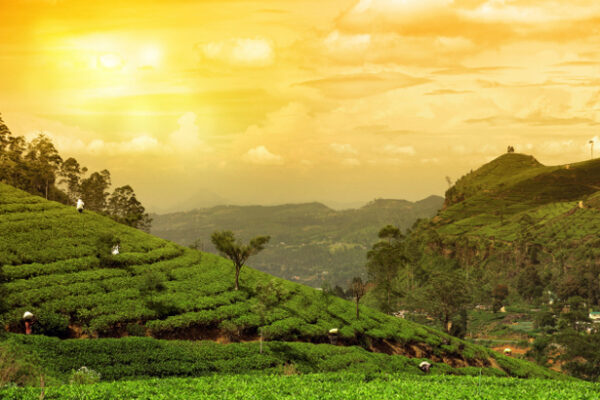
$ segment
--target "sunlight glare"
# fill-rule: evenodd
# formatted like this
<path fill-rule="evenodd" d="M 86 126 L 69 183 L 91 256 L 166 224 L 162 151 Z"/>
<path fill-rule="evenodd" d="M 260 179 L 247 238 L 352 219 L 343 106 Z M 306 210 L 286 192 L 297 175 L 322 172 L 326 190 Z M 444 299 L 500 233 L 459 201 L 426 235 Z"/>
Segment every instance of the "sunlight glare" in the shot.
<path fill-rule="evenodd" d="M 159 48 L 155 46 L 147 46 L 141 49 L 140 56 L 140 67 L 153 67 L 151 68 L 157 67 L 161 58 L 161 52 Z"/>
<path fill-rule="evenodd" d="M 112 53 L 106 53 L 108 54 L 104 54 L 99 57 L 100 64 L 104 67 L 108 69 L 114 69 L 122 66 L 123 62 L 121 57 L 119 55 Z"/>

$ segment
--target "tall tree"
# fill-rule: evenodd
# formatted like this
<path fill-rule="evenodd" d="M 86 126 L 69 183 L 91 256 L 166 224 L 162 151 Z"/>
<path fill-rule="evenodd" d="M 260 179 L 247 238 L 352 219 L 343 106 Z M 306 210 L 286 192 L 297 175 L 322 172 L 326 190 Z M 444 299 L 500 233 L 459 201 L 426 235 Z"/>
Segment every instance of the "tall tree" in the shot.
<path fill-rule="evenodd" d="M 372 248 L 367 254 L 367 270 L 370 278 L 375 284 L 375 290 L 380 300 L 380 308 L 385 312 L 389 313 L 394 311 L 394 300 L 399 294 L 396 285 L 396 280 L 399 270 L 404 264 L 406 260 L 404 253 L 404 237 L 398 228 L 391 225 L 388 225 L 381 229 L 378 235 L 380 241 L 374 244 Z"/>
<path fill-rule="evenodd" d="M 527 265 L 523 271 L 519 275 L 517 279 L 516 286 L 517 290 L 522 297 L 528 301 L 532 301 L 538 299 L 543 293 L 544 286 L 535 266 L 531 265 Z"/>
<path fill-rule="evenodd" d="M 471 296 L 470 289 L 462 272 L 458 267 L 435 271 L 430 278 L 427 290 L 423 292 L 424 297 L 423 302 L 431 313 L 436 316 L 448 334 L 451 330 L 451 323 L 455 317 L 460 317 L 462 311 L 466 310 L 467 305 L 471 302 Z"/>
<path fill-rule="evenodd" d="M 4 153 L 5 150 L 9 143 L 11 136 L 12 136 L 10 131 L 7 126 L 4 122 L 0 113 L 0 154 Z"/>
<path fill-rule="evenodd" d="M 64 185 L 68 196 L 71 203 L 75 203 L 82 194 L 81 183 L 82 185 L 82 178 L 87 171 L 87 167 L 81 167 L 77 160 L 71 157 L 63 161 L 58 175 L 62 178 L 59 182 L 59 184 Z"/>
<path fill-rule="evenodd" d="M 110 172 L 107 169 L 102 171 L 92 173 L 88 178 L 84 178 L 81 183 L 81 189 L 82 199 L 89 210 L 100 212 L 106 211 L 107 201 L 109 194 L 108 189 L 111 184 Z"/>
<path fill-rule="evenodd" d="M 62 159 L 51 140 L 47 136 L 40 134 L 29 144 L 25 158 L 29 165 L 30 186 L 32 191 L 38 192 L 43 195 L 48 199 L 49 191 L 54 184 L 56 180 L 57 173 L 62 163 Z"/>
<path fill-rule="evenodd" d="M 359 311 L 359 304 L 360 300 L 364 295 L 366 291 L 365 285 L 360 277 L 356 277 L 352 279 L 351 287 L 353 296 L 355 300 L 356 306 L 356 317 L 358 320 L 360 316 Z"/>
<path fill-rule="evenodd" d="M 239 290 L 239 277 L 241 269 L 249 257 L 256 254 L 264 249 L 265 245 L 269 242 L 271 236 L 259 236 L 252 239 L 249 243 L 245 245 L 236 240 L 232 231 L 216 231 L 211 236 L 211 240 L 219 252 L 230 259 L 233 263 L 235 270 L 235 290 Z"/>
<path fill-rule="evenodd" d="M 128 185 L 126 185 L 115 189 L 113 193 L 108 200 L 107 207 L 107 211 L 111 218 L 119 222 L 145 231 L 149 231 L 152 219 L 149 216 L 145 211 L 145 209 L 137 199 L 133 189 Z"/>
<path fill-rule="evenodd" d="M 26 149 L 27 144 L 25 140 L 22 136 L 14 137 L 0 116 L 0 181 L 1 181 L 24 190 L 28 190 L 27 184 L 25 162 L 24 164 L 23 155 Z"/>

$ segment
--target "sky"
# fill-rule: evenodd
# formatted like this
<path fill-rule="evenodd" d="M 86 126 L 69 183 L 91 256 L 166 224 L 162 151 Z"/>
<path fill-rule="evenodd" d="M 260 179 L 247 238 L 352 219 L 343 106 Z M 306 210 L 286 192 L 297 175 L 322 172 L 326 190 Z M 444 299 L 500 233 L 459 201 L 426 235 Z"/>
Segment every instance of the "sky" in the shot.
<path fill-rule="evenodd" d="M 74 157 L 92 170 L 110 169 L 114 185 L 131 184 L 142 201 L 152 211 L 174 210 L 184 203 L 215 201 L 233 204 L 270 204 L 315 201 L 341 206 L 382 198 L 420 199 L 433 194 L 442 195 L 452 181 L 507 151 L 508 144 L 550 166 L 589 159 L 591 139 L 600 155 L 600 2 L 593 0 L 207 0 L 152 1 L 148 0 L 0 0 L 0 114 L 13 133 L 32 138 L 41 132 L 52 138 L 63 157 Z"/>

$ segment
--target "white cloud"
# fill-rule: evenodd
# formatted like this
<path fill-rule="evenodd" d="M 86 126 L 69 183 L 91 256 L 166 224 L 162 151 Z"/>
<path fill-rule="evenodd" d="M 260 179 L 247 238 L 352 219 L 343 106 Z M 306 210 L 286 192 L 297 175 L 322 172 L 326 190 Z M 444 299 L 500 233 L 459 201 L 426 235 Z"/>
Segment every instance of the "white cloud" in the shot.
<path fill-rule="evenodd" d="M 358 151 L 355 149 L 349 144 L 348 144 L 331 143 L 330 146 L 334 152 L 341 154 L 358 154 Z"/>
<path fill-rule="evenodd" d="M 542 154 L 551 155 L 555 156 L 564 154 L 573 150 L 574 143 L 571 139 L 566 141 L 551 141 L 543 143 L 540 150 Z M 588 149 L 589 151 L 589 144 Z"/>
<path fill-rule="evenodd" d="M 187 112 L 178 119 L 179 128 L 168 137 L 171 145 L 176 151 L 187 152 L 202 150 L 205 151 L 211 151 L 212 149 L 206 145 L 200 138 L 200 129 L 196 122 L 197 117 L 195 113 L 191 112 Z"/>
<path fill-rule="evenodd" d="M 352 167 L 361 165 L 360 161 L 358 159 L 354 158 L 344 158 L 346 159 L 342 160 L 342 165 Z"/>
<path fill-rule="evenodd" d="M 283 162 L 283 158 L 279 155 L 274 154 L 269 151 L 264 145 L 260 145 L 260 146 L 250 149 L 243 157 L 244 160 L 250 163 L 262 165 L 281 165 Z"/>
<path fill-rule="evenodd" d="M 370 0 L 360 0 L 356 6 L 351 9 L 350 14 L 358 15 L 371 12 L 382 13 L 399 13 L 406 14 L 415 13 L 430 12 L 432 8 L 445 7 L 454 3 L 454 0 Z"/>
<path fill-rule="evenodd" d="M 146 153 L 154 151 L 160 148 L 160 142 L 155 138 L 148 135 L 141 135 L 126 141 L 118 142 L 107 142 L 100 139 L 94 139 L 85 146 L 85 150 L 89 153 L 98 155 L 103 154 L 112 156 L 116 155 L 138 153 Z"/>
<path fill-rule="evenodd" d="M 332 52 L 339 52 L 350 51 L 355 52 L 364 50 L 369 47 L 371 40 L 371 34 L 346 34 L 340 33 L 337 29 L 328 35 L 323 41 L 327 49 Z"/>
<path fill-rule="evenodd" d="M 270 41 L 260 38 L 236 38 L 217 42 L 211 42 L 199 45 L 198 46 L 201 56 L 209 60 L 224 62 L 231 65 L 250 66 L 264 66 L 269 65 L 274 61 L 275 53 Z"/>
<path fill-rule="evenodd" d="M 393 155 L 412 155 L 416 154 L 416 152 L 413 146 L 398 146 L 389 144 L 385 146 L 384 146 L 382 150 L 383 153 Z"/>

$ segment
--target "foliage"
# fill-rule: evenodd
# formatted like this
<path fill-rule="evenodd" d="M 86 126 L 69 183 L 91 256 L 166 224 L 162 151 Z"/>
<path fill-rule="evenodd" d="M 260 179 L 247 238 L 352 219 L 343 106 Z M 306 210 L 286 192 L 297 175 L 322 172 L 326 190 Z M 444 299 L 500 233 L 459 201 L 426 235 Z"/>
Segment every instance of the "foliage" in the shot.
<path fill-rule="evenodd" d="M 145 209 L 137 199 L 133 189 L 128 185 L 116 188 L 110 197 L 109 197 L 106 209 L 108 213 L 115 221 L 149 232 L 152 220 L 145 211 Z"/>
<path fill-rule="evenodd" d="M 360 300 L 364 295 L 366 291 L 366 289 L 365 285 L 360 277 L 356 277 L 352 280 L 351 289 L 352 293 L 356 303 L 356 319 L 360 319 L 359 308 L 359 304 Z"/>
<path fill-rule="evenodd" d="M 261 331 L 271 340 L 300 340 L 310 342 L 326 342 L 329 329 L 338 328 L 341 342 L 370 348 L 385 341 L 401 347 L 412 343 L 423 343 L 437 357 L 464 355 L 468 363 L 475 364 L 491 357 L 485 349 L 462 341 L 452 349 L 444 347 L 449 337 L 443 333 L 363 307 L 358 321 L 353 303 L 301 285 L 279 279 L 249 268 L 240 271 L 244 286 L 236 292 L 231 277 L 234 272 L 231 262 L 214 255 L 183 248 L 113 221 L 94 213 L 79 214 L 71 207 L 62 206 L 0 184 L 0 237 L 0 264 L 4 264 L 9 281 L 4 286 L 10 311 L 4 315 L 12 331 L 19 329 L 23 312 L 27 310 L 37 315 L 56 315 L 69 324 L 70 334 L 94 337 L 120 337 L 129 334 L 131 324 L 139 325 L 150 335 L 161 338 L 215 339 L 215 335 L 223 335 L 219 327 L 226 328 L 231 341 L 256 339 Z M 97 255 L 97 241 L 107 233 L 120 240 L 121 254 L 111 256 L 110 264 L 103 268 Z M 64 374 L 80 367 L 83 362 L 106 377 L 111 374 L 84 360 L 68 365 Z M 255 310 L 262 300 L 268 305 L 261 317 Z M 125 350 L 118 348 L 110 351 L 126 354 Z M 97 342 L 78 340 L 87 346 Z"/>
<path fill-rule="evenodd" d="M 82 198 L 88 210 L 105 213 L 120 222 L 144 230 L 149 230 L 151 219 L 141 204 L 137 199 L 133 190 L 129 185 L 116 188 L 109 200 L 110 194 L 108 190 L 111 184 L 110 172 L 106 170 L 92 173 L 86 178 L 87 168 L 83 167 L 72 157 L 63 160 L 49 137 L 41 134 L 28 143 L 24 137 L 14 137 L 0 116 L 0 182 L 9 184 L 33 194 L 42 196 L 46 199 L 54 200 L 66 204 L 73 204 L 78 198 Z"/>
<path fill-rule="evenodd" d="M 166 398 L 205 399 L 295 399 L 300 398 L 324 400 L 345 398 L 378 399 L 417 399 L 430 400 L 479 399 L 486 400 L 506 398 L 518 400 L 555 400 L 596 399 L 598 394 L 598 385 L 579 381 L 558 382 L 545 380 L 524 380 L 486 376 L 480 377 L 477 370 L 470 376 L 455 376 L 404 374 L 392 374 L 363 371 L 294 375 L 215 375 L 197 378 L 152 379 L 126 382 L 108 382 L 83 387 L 69 386 L 47 387 L 46 398 L 72 400 L 84 398 L 92 400 L 115 398 L 138 398 L 157 400 Z M 39 390 L 35 388 L 10 388 L 3 393 L 5 399 L 10 400 L 22 399 L 27 400 L 39 399 Z"/>
<path fill-rule="evenodd" d="M 213 341 L 195 341 L 161 340 L 144 337 L 130 337 L 115 339 L 78 340 L 74 339 L 62 340 L 41 336 L 11 335 L 8 342 L 18 347 L 19 351 L 37 358 L 37 364 L 44 369 L 48 376 L 67 381 L 72 371 L 77 369 L 83 364 L 100 373 L 104 380 L 116 380 L 137 379 L 146 377 L 195 376 L 216 373 L 247 373 L 258 372 L 271 373 L 276 372 L 285 365 L 293 364 L 299 373 L 347 371 L 368 371 L 394 373 L 405 372 L 422 374 L 417 365 L 425 359 L 371 352 L 356 346 L 336 346 L 325 344 L 267 341 L 262 344 L 262 354 L 259 342 L 220 344 Z M 484 374 L 565 379 L 565 376 L 520 360 L 513 359 L 494 353 L 496 362 L 505 364 L 505 371 L 484 367 Z M 445 364 L 429 361 L 434 364 L 432 374 L 479 374 L 479 368 L 453 368 Z"/>
<path fill-rule="evenodd" d="M 220 206 L 153 216 L 152 233 L 158 236 L 187 246 L 191 243 L 199 250 L 217 253 L 209 238 L 215 228 L 233 231 L 237 238 L 246 241 L 265 232 L 272 237 L 266 249 L 252 258 L 252 267 L 276 276 L 319 288 L 324 280 L 346 289 L 354 276 L 360 276 L 364 280 L 368 279 L 364 269 L 364 260 L 380 228 L 388 223 L 399 227 L 403 232 L 419 218 L 430 218 L 442 207 L 443 199 L 437 195 L 415 202 L 379 199 L 356 209 L 335 210 L 319 203 L 291 204 L 272 206 Z"/>
<path fill-rule="evenodd" d="M 375 286 L 374 290 L 377 295 L 379 302 L 379 308 L 386 313 L 394 312 L 397 299 L 400 295 L 395 284 L 400 269 L 405 263 L 403 236 L 398 228 L 390 225 L 387 225 L 379 231 L 378 236 L 381 240 L 374 244 L 372 248 L 367 254 L 367 270 L 370 280 L 374 282 Z"/>
<path fill-rule="evenodd" d="M 79 385 L 94 384 L 99 382 L 101 378 L 100 374 L 92 369 L 87 368 L 86 366 L 82 366 L 77 371 L 73 370 L 69 378 L 69 383 Z"/>
<path fill-rule="evenodd" d="M 52 311 L 41 309 L 40 312 L 36 313 L 36 319 L 33 325 L 33 333 L 51 336 L 61 337 L 63 338 L 68 336 L 69 332 L 69 319 L 68 317 Z"/>
<path fill-rule="evenodd" d="M 236 240 L 233 232 L 229 231 L 223 231 L 219 232 L 214 232 L 211 237 L 211 240 L 213 244 L 222 255 L 229 258 L 233 262 L 235 270 L 235 290 L 239 290 L 239 276 L 241 269 L 248 259 L 249 257 L 258 253 L 264 249 L 265 245 L 269 242 L 270 238 L 269 236 L 259 236 L 251 239 L 249 243 L 245 245 Z"/>
<path fill-rule="evenodd" d="M 14 385 L 34 385 L 38 383 L 39 376 L 42 372 L 39 366 L 35 361 L 38 360 L 26 359 L 24 356 L 23 347 L 16 344 L 4 341 L 0 341 L 0 391 L 7 386 Z"/>
<path fill-rule="evenodd" d="M 442 270 L 434 272 L 430 278 L 428 288 L 424 295 L 424 302 L 428 310 L 442 322 L 442 327 L 448 332 L 450 332 L 450 324 L 454 317 L 461 314 L 471 302 L 470 288 L 463 273 L 457 268 L 449 270 Z M 455 321 L 452 325 L 457 325 Z"/>
<path fill-rule="evenodd" d="M 497 284 L 494 288 L 492 292 L 493 304 L 493 310 L 494 312 L 498 312 L 501 308 L 504 301 L 507 297 L 509 293 L 508 287 L 506 285 L 502 284 Z"/>

